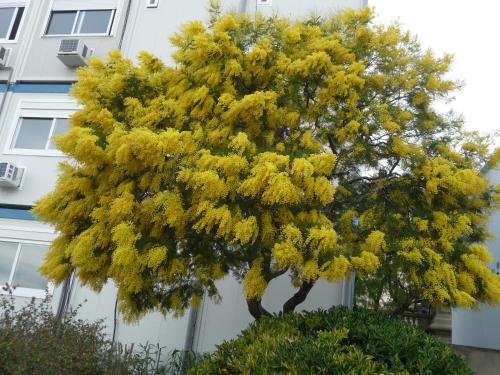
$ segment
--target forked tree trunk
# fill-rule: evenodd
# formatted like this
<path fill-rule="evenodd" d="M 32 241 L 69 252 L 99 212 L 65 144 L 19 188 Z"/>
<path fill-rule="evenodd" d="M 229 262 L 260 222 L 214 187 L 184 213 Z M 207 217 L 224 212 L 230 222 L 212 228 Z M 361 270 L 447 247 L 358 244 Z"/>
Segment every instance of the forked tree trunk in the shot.
<path fill-rule="evenodd" d="M 304 302 L 307 296 L 314 285 L 314 281 L 309 282 L 304 282 L 297 292 L 289 299 L 285 303 L 283 306 L 282 312 L 285 313 L 293 312 L 300 303 Z M 250 299 L 252 300 L 247 300 L 247 304 L 249 312 L 254 318 L 256 320 L 260 319 L 263 316 L 272 316 L 262 305 L 262 301 L 257 299 Z"/>
<path fill-rule="evenodd" d="M 306 298 L 310 291 L 314 285 L 314 281 L 310 281 L 312 282 L 304 282 L 297 292 L 288 300 L 287 300 L 283 306 L 283 313 L 287 313 L 292 312 L 295 310 L 296 306 L 305 301 Z"/>
<path fill-rule="evenodd" d="M 250 299 L 252 300 L 247 300 L 247 304 L 249 312 L 253 316 L 255 320 L 257 320 L 263 316 L 271 316 L 271 314 L 262 306 L 261 301 L 262 300 L 254 299 Z"/>

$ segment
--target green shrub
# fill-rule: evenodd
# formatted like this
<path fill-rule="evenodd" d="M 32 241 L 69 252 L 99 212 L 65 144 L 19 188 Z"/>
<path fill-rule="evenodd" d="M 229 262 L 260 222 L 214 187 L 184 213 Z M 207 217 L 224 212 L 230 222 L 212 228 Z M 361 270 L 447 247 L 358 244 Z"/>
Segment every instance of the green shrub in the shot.
<path fill-rule="evenodd" d="M 128 347 L 113 343 L 105 333 L 105 327 L 101 321 L 89 322 L 77 318 L 78 309 L 70 311 L 62 321 L 54 315 L 49 297 L 41 301 L 32 300 L 26 304 L 16 307 L 15 300 L 12 296 L 0 295 L 0 375 L 7 375 L 140 375 L 162 375 L 176 372 L 184 357 L 182 352 L 167 353 L 160 346 L 148 344 Z"/>
<path fill-rule="evenodd" d="M 250 374 L 254 375 L 269 374 L 407 374 L 451 375 L 474 374 L 467 367 L 462 359 L 451 351 L 450 347 L 418 328 L 384 314 L 362 309 L 352 310 L 338 307 L 328 311 L 320 311 L 301 314 L 296 313 L 272 318 L 264 318 L 247 329 L 236 339 L 219 345 L 214 353 L 209 355 L 188 373 L 192 375 L 225 374 Z"/>

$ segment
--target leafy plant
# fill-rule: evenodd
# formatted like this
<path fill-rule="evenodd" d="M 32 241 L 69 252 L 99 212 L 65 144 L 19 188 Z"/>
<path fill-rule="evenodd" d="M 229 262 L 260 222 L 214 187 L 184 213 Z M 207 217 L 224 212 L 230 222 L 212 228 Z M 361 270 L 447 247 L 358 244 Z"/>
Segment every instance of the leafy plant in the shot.
<path fill-rule="evenodd" d="M 349 310 L 343 306 L 326 311 L 286 314 L 282 316 L 261 319 L 242 332 L 237 339 L 220 344 L 214 353 L 209 355 L 190 371 L 188 375 L 243 374 L 371 374 L 382 374 L 473 375 L 462 359 L 451 351 L 450 347 L 422 330 L 383 313 L 363 309 Z"/>
<path fill-rule="evenodd" d="M 126 375 L 157 375 L 178 374 L 183 363 L 189 365 L 195 361 L 195 356 L 177 351 L 170 353 L 158 345 L 151 344 L 126 346 L 119 343 L 113 343 L 105 333 L 105 327 L 102 321 L 90 322 L 78 318 L 78 307 L 69 311 L 61 320 L 56 317 L 52 309 L 51 299 L 48 295 L 44 300 L 31 300 L 17 299 L 10 295 L 0 295 L 0 374 L 5 375 Z M 12 292 L 7 285 L 4 289 Z"/>

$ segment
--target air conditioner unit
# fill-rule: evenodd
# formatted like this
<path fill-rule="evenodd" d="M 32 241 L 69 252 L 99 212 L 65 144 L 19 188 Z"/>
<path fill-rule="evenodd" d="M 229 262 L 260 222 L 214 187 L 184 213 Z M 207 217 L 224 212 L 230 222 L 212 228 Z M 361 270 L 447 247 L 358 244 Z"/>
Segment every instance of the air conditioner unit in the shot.
<path fill-rule="evenodd" d="M 146 3 L 146 7 L 149 8 L 157 8 L 159 4 L 159 0 L 147 0 Z"/>
<path fill-rule="evenodd" d="M 272 0 L 256 0 L 257 4 L 257 6 L 271 6 L 272 4 Z"/>
<path fill-rule="evenodd" d="M 21 182 L 24 172 L 24 168 L 21 168 L 11 163 L 7 162 L 0 162 L 0 187 L 6 187 L 17 188 L 20 186 Z"/>
<path fill-rule="evenodd" d="M 7 59 L 9 54 L 9 50 L 4 47 L 0 46 L 0 69 L 2 69 L 6 67 L 7 65 Z"/>
<path fill-rule="evenodd" d="M 65 65 L 69 67 L 74 68 L 87 65 L 87 59 L 91 54 L 90 50 L 81 40 L 75 39 L 70 39 L 68 40 L 61 40 L 60 47 L 57 56 Z"/>

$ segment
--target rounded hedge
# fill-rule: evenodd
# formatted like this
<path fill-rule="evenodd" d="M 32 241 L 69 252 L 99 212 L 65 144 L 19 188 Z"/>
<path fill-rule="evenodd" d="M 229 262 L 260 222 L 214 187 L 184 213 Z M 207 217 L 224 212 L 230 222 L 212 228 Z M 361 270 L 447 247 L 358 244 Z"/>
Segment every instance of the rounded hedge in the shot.
<path fill-rule="evenodd" d="M 305 313 L 296 313 L 262 319 L 245 330 L 235 339 L 219 345 L 214 353 L 210 354 L 190 371 L 188 375 L 229 374 L 233 375 L 242 374 L 353 374 L 360 375 L 385 374 L 432 374 L 449 375 L 473 374 L 461 357 L 453 353 L 450 347 L 422 330 L 383 313 L 360 309 L 351 310 L 341 307 L 328 310 Z"/>

